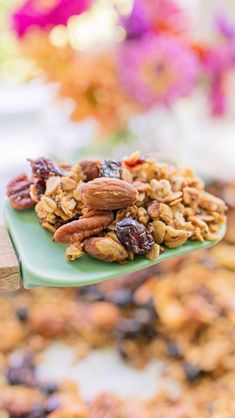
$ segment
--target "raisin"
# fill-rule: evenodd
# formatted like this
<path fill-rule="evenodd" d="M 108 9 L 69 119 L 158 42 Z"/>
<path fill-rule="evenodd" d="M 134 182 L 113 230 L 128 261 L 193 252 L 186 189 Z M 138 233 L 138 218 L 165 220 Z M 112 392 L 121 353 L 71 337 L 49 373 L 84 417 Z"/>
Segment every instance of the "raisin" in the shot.
<path fill-rule="evenodd" d="M 100 178 L 101 177 L 116 178 L 120 179 L 121 177 L 122 170 L 121 163 L 120 161 L 110 160 L 104 160 L 101 165 L 99 171 Z"/>
<path fill-rule="evenodd" d="M 57 384 L 52 382 L 51 383 L 47 383 L 40 385 L 40 389 L 44 394 L 48 396 L 53 394 L 58 391 L 59 388 Z"/>
<path fill-rule="evenodd" d="M 42 406 L 44 405 L 39 404 L 35 404 L 30 412 L 27 416 L 27 418 L 44 418 L 46 416 L 46 412 L 44 407 Z"/>
<path fill-rule="evenodd" d="M 80 289 L 79 290 L 78 296 L 90 302 L 102 301 L 105 299 L 103 294 L 101 290 L 96 286 L 95 285 L 91 285 L 89 286 L 85 286 Z"/>
<path fill-rule="evenodd" d="M 138 321 L 134 319 L 129 319 L 125 318 L 125 319 L 120 320 L 117 326 L 116 330 L 117 336 L 119 340 L 130 339 L 132 339 L 140 335 L 140 333 L 142 329 L 142 324 Z"/>
<path fill-rule="evenodd" d="M 167 341 L 166 344 L 168 352 L 170 357 L 177 359 L 181 358 L 182 356 L 182 354 L 179 348 L 175 343 L 171 341 Z"/>
<path fill-rule="evenodd" d="M 107 297 L 108 301 L 120 307 L 124 307 L 132 304 L 133 302 L 133 295 L 130 289 L 118 289 L 110 295 Z"/>
<path fill-rule="evenodd" d="M 31 354 L 32 353 L 24 353 L 22 357 L 13 362 L 13 364 L 10 364 L 6 369 L 5 375 L 7 380 L 10 385 L 22 385 L 20 384 L 30 387 L 34 387 L 36 386 L 38 382 L 36 376 L 35 370 L 35 366 L 33 363 L 33 358 Z"/>
<path fill-rule="evenodd" d="M 186 362 L 185 362 L 183 366 L 184 371 L 185 375 L 189 381 L 193 382 L 194 381 L 200 377 L 202 377 L 201 376 L 203 372 L 201 369 L 194 365 L 190 363 Z"/>
<path fill-rule="evenodd" d="M 136 221 L 131 218 L 124 218 L 123 220 L 117 223 L 116 227 L 116 231 L 119 241 L 124 245 L 127 250 L 132 252 L 135 254 L 146 254 L 152 249 L 155 242 L 151 234 L 146 230 L 145 226 Z"/>
<path fill-rule="evenodd" d="M 37 384 L 37 382 L 34 370 L 30 369 L 31 368 L 17 367 L 8 367 L 6 372 L 6 376 L 7 380 L 10 385 L 20 385 L 22 384 L 29 387 L 35 387 Z"/>
<path fill-rule="evenodd" d="M 30 161 L 33 177 L 40 180 L 46 180 L 51 176 L 62 176 L 65 174 L 64 170 L 59 167 L 56 165 L 50 160 L 46 158 L 41 157 L 34 160 L 28 160 Z"/>
<path fill-rule="evenodd" d="M 36 195 L 39 196 L 45 193 L 46 189 L 46 183 L 44 179 L 40 179 L 38 180 L 34 183 L 34 184 Z"/>
<path fill-rule="evenodd" d="M 53 395 L 47 400 L 44 407 L 45 409 L 46 414 L 50 414 L 51 413 L 58 408 L 59 408 L 61 403 L 59 398 L 58 395 Z"/>
<path fill-rule="evenodd" d="M 27 308 L 26 308 L 22 306 L 23 307 L 18 307 L 16 310 L 16 315 L 18 319 L 22 322 L 26 322 L 28 319 L 28 313 Z"/>

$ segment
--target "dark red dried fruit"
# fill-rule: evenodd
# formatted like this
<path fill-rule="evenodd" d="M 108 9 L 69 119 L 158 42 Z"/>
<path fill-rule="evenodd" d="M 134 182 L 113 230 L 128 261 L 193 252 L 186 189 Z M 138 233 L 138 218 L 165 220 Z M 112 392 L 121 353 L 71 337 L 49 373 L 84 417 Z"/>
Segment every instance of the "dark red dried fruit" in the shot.
<path fill-rule="evenodd" d="M 35 204 L 32 200 L 30 196 L 30 187 L 32 183 L 29 179 L 26 174 L 22 174 L 17 177 L 13 179 L 8 183 L 7 188 L 7 195 L 10 203 L 13 208 L 17 210 L 23 210 L 32 208 Z"/>
<path fill-rule="evenodd" d="M 135 254 L 146 254 L 152 249 L 155 242 L 151 234 L 146 230 L 145 226 L 136 221 L 131 218 L 124 218 L 123 220 L 117 223 L 116 227 L 116 231 L 119 241 L 124 245 L 127 250 L 132 252 Z"/>
<path fill-rule="evenodd" d="M 120 179 L 121 177 L 122 170 L 121 163 L 120 161 L 112 160 L 104 160 L 101 165 L 100 167 L 99 176 L 102 177 L 112 178 L 116 178 Z"/>
<path fill-rule="evenodd" d="M 125 162 L 124 162 L 127 167 L 132 168 L 144 163 L 145 161 L 146 160 L 142 158 L 138 158 L 140 159 L 133 161 L 129 160 L 125 160 Z"/>
<path fill-rule="evenodd" d="M 62 176 L 65 174 L 65 170 L 64 170 L 55 164 L 50 160 L 43 157 L 41 157 L 34 160 L 29 160 L 31 165 L 32 173 L 34 178 L 40 180 L 46 180 L 51 176 Z"/>

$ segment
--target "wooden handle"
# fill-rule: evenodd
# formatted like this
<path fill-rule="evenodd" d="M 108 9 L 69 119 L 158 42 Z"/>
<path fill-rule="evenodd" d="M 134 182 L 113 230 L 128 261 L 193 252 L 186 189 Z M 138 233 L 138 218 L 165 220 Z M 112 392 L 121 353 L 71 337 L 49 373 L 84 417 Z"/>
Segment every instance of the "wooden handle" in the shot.
<path fill-rule="evenodd" d="M 21 282 L 20 277 L 20 268 L 13 246 L 7 231 L 6 227 L 0 224 L 0 291 L 10 291 L 19 290 Z"/>

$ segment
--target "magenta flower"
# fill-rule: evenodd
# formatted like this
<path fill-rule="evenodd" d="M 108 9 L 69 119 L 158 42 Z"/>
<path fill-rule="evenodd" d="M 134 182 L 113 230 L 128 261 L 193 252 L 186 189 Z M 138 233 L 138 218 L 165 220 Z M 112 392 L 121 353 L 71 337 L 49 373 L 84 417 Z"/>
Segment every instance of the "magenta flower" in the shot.
<path fill-rule="evenodd" d="M 223 38 L 222 42 L 218 42 L 217 46 L 208 49 L 205 55 L 203 64 L 205 72 L 209 80 L 209 100 L 212 114 L 215 116 L 223 116 L 227 110 L 227 104 L 228 88 L 227 84 L 228 76 L 235 66 L 235 25 L 224 16 L 223 15 L 219 15 L 216 20 L 216 25 L 219 32 Z"/>
<path fill-rule="evenodd" d="M 124 89 L 129 96 L 148 109 L 156 104 L 172 105 L 178 98 L 188 95 L 194 87 L 199 73 L 199 64 L 197 59 L 193 52 L 186 47 L 181 41 L 167 36 L 148 35 L 137 41 L 134 40 L 127 43 L 120 49 L 118 60 L 120 78 Z"/>
<path fill-rule="evenodd" d="M 13 29 L 20 38 L 33 26 L 49 29 L 59 24 L 65 25 L 70 17 L 74 15 L 78 15 L 85 11 L 89 6 L 92 0 L 48 0 L 48 4 L 46 4 L 46 0 L 27 0 L 12 14 L 12 21 Z"/>
<path fill-rule="evenodd" d="M 131 14 L 127 17 L 122 17 L 121 19 L 121 23 L 124 27 L 126 31 L 127 35 L 127 39 L 134 39 L 138 38 L 147 32 L 151 30 L 150 18 L 146 8 L 144 4 L 143 0 L 135 0 L 133 6 Z"/>
<path fill-rule="evenodd" d="M 184 34 L 188 27 L 188 21 L 182 10 L 174 0 L 134 0 L 133 8 L 131 14 L 127 17 L 121 19 L 121 23 L 125 28 L 127 35 L 127 39 L 136 39 L 151 31 L 159 33 L 165 33 L 177 35 Z"/>

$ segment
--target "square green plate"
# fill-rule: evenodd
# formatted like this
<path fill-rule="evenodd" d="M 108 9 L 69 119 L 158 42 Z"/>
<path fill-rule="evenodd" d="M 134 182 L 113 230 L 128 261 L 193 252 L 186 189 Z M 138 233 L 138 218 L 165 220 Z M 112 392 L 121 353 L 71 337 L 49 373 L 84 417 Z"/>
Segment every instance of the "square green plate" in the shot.
<path fill-rule="evenodd" d="M 159 257 L 156 261 L 149 261 L 145 256 L 139 256 L 133 261 L 129 261 L 125 264 L 111 263 L 106 263 L 92 258 L 86 255 L 79 259 L 73 262 L 66 261 L 64 257 L 64 252 L 67 245 L 57 244 L 52 242 L 52 234 L 41 227 L 34 211 L 32 210 L 21 212 L 14 210 L 6 201 L 5 208 L 5 222 L 7 226 L 11 237 L 20 262 L 24 288 L 30 288 L 42 286 L 56 286 L 60 287 L 81 286 L 96 283 L 130 273 L 164 261 L 193 251 L 210 247 L 217 243 L 214 241 L 206 241 L 202 243 L 194 241 L 189 241 L 184 245 L 176 249 L 166 249 Z M 221 228 L 221 240 L 225 232 L 225 226 Z"/>

